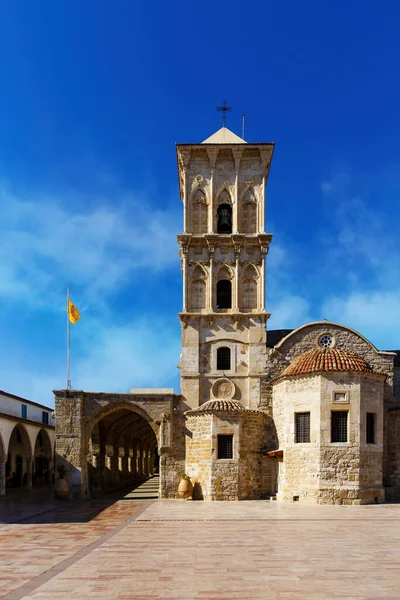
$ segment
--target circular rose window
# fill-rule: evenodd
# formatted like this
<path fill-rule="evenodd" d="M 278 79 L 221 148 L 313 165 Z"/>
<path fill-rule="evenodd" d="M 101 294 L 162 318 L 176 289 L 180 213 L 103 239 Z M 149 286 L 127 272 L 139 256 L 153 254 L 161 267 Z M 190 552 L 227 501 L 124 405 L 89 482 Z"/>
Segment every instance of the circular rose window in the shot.
<path fill-rule="evenodd" d="M 321 348 L 326 348 L 333 347 L 334 344 L 334 340 L 332 336 L 328 334 L 324 334 L 319 337 L 318 343 Z"/>
<path fill-rule="evenodd" d="M 215 381 L 212 386 L 212 393 L 215 399 L 221 399 L 226 399 L 224 400 L 232 399 L 235 392 L 235 387 L 232 381 L 228 379 L 222 378 Z"/>

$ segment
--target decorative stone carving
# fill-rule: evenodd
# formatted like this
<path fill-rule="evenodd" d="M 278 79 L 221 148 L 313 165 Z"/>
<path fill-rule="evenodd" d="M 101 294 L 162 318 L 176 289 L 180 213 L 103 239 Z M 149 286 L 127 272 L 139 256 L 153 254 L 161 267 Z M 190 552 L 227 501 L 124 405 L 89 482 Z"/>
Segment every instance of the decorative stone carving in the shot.
<path fill-rule="evenodd" d="M 235 393 L 235 387 L 234 383 L 230 380 L 226 378 L 220 378 L 213 383 L 212 388 L 212 394 L 215 399 L 225 399 L 229 400 L 232 399 Z"/>
<path fill-rule="evenodd" d="M 227 189 L 224 188 L 218 198 L 218 204 L 232 204 L 232 200 L 230 195 Z"/>

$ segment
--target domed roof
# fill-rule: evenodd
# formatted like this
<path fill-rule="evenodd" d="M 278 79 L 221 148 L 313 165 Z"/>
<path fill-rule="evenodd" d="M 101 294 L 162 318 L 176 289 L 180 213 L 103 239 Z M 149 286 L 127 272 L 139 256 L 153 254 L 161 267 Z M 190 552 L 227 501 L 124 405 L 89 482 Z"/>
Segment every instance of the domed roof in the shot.
<path fill-rule="evenodd" d="M 213 399 L 204 403 L 198 407 L 194 409 L 188 411 L 184 414 L 191 414 L 211 412 L 260 412 L 247 409 L 239 402 L 235 400 L 217 399 Z"/>
<path fill-rule="evenodd" d="M 369 364 L 360 356 L 355 352 L 338 348 L 331 348 L 319 348 L 308 351 L 295 358 L 274 381 L 275 382 L 283 378 L 288 377 L 305 374 L 321 372 L 367 372 L 371 373 L 373 370 Z"/>

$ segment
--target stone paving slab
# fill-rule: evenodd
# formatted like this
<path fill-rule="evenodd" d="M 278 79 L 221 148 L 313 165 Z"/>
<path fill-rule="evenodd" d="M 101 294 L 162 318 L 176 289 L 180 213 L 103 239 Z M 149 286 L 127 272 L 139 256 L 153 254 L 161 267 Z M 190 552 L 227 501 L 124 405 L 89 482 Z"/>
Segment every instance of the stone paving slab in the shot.
<path fill-rule="evenodd" d="M 297 503 L 280 503 L 272 501 L 247 501 L 233 502 L 215 501 L 211 502 L 176 500 L 161 500 L 149 507 L 138 519 L 142 520 L 161 521 L 172 520 L 183 521 L 214 520 L 220 521 L 229 520 L 295 520 L 336 519 L 353 521 L 357 519 L 365 520 L 400 519 L 400 504 L 364 505 L 360 506 L 316 505 Z"/>
<path fill-rule="evenodd" d="M 86 598 L 146 600 L 198 599 L 211 600 L 233 599 L 314 600 L 324 599 L 359 600 L 400 600 L 400 505 L 379 505 L 360 507 L 316 506 L 262 502 L 238 502 L 220 503 L 169 501 L 159 501 L 148 506 L 136 519 L 126 521 L 112 537 L 100 539 L 96 547 L 45 582 L 23 596 L 26 600 L 81 599 Z"/>

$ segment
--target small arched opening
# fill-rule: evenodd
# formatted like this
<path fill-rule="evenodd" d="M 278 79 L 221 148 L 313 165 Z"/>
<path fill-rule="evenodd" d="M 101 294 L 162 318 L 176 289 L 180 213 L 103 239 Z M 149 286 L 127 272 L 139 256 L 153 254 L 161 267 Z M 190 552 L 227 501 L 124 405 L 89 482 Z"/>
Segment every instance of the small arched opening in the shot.
<path fill-rule="evenodd" d="M 41 429 L 38 433 L 36 439 L 34 452 L 33 471 L 32 481 L 33 479 L 33 485 L 46 484 L 52 483 L 53 477 L 53 459 L 51 443 L 47 432 L 45 429 Z"/>
<path fill-rule="evenodd" d="M 32 484 L 32 453 L 29 438 L 26 430 L 21 424 L 17 424 L 14 428 L 10 437 L 8 451 L 8 455 L 6 465 L 6 488 L 17 488 L 26 487 L 31 490 Z"/>
<path fill-rule="evenodd" d="M 224 279 L 217 282 L 217 298 L 216 309 L 228 309 L 232 307 L 232 285 L 230 280 Z"/>
<path fill-rule="evenodd" d="M 221 233 L 232 234 L 232 205 L 223 203 L 219 205 L 217 211 L 218 218 L 217 223 L 217 233 Z"/>

